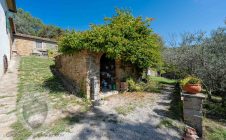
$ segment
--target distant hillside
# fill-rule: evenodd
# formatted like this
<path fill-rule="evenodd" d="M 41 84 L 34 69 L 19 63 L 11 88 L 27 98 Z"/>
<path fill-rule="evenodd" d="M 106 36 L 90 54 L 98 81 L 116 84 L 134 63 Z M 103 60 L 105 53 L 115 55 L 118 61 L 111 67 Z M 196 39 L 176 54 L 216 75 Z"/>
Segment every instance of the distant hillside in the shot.
<path fill-rule="evenodd" d="M 16 26 L 16 31 L 19 33 L 31 35 L 41 37 L 47 38 L 56 39 L 65 32 L 64 30 L 56 26 L 52 25 L 45 25 L 40 19 L 33 17 L 30 13 L 26 12 L 22 9 L 18 9 L 18 10 L 14 17 L 14 21 Z"/>

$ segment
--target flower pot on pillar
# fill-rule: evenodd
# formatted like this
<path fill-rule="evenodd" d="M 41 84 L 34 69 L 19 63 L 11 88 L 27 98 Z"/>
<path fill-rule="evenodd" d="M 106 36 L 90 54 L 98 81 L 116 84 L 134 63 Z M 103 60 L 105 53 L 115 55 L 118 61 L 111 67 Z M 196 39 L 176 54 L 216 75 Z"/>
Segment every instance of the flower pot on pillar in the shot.
<path fill-rule="evenodd" d="M 187 92 L 188 93 L 195 94 L 200 93 L 202 89 L 200 84 L 186 84 L 183 88 L 183 90 Z"/>
<path fill-rule="evenodd" d="M 191 76 L 189 76 L 180 81 L 181 86 L 184 91 L 191 94 L 195 94 L 200 93 L 202 89 L 201 84 L 201 80 L 198 78 Z"/>

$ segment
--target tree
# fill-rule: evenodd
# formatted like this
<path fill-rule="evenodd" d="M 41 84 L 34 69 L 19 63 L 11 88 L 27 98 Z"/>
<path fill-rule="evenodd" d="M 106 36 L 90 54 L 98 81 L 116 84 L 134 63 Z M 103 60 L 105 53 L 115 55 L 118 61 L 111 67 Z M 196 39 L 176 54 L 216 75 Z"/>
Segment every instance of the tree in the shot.
<path fill-rule="evenodd" d="M 30 13 L 26 12 L 22 9 L 18 9 L 17 13 L 14 15 L 14 19 L 16 27 L 16 31 L 19 33 L 31 35 L 40 37 L 51 38 L 57 39 L 58 37 L 64 33 L 64 32 L 65 31 L 60 28 L 53 25 L 45 25 L 40 19 L 33 17 L 32 16 Z"/>
<path fill-rule="evenodd" d="M 149 67 L 156 67 L 161 64 L 161 56 L 162 42 L 160 37 L 156 34 L 153 31 L 150 27 L 150 23 L 153 19 L 148 19 L 144 20 L 140 17 L 135 18 L 128 10 L 122 10 L 116 9 L 116 15 L 110 18 L 105 18 L 105 24 L 101 25 L 91 25 L 91 29 L 83 32 L 73 32 L 66 35 L 61 39 L 59 44 L 60 50 L 64 53 L 71 53 L 82 50 L 86 49 L 92 52 L 101 52 L 106 53 L 108 57 L 122 60 L 129 63 L 133 64 L 139 68 L 142 69 Z"/>
<path fill-rule="evenodd" d="M 222 27 L 212 32 L 211 36 L 207 37 L 204 33 L 187 34 L 182 37 L 182 42 L 179 47 L 173 48 L 169 48 L 165 49 L 163 53 L 164 59 L 166 64 L 172 67 L 173 66 L 178 72 L 182 78 L 187 75 L 195 75 L 202 79 L 204 85 L 208 93 L 210 100 L 212 93 L 216 94 L 220 94 L 222 98 L 222 105 L 226 104 L 225 103 L 226 89 L 226 51 L 226 28 Z"/>

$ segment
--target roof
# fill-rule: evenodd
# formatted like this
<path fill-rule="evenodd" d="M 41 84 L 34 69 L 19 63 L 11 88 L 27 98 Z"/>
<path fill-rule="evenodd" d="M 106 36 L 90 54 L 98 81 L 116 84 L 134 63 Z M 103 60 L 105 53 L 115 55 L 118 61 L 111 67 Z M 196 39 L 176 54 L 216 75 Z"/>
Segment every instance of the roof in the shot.
<path fill-rule="evenodd" d="M 8 8 L 9 8 L 9 11 L 13 12 L 17 12 L 16 4 L 15 0 L 6 0 Z"/>
<path fill-rule="evenodd" d="M 57 43 L 57 41 L 52 39 L 39 37 L 35 36 L 28 35 L 24 34 L 16 33 L 14 36 L 16 37 L 28 39 L 37 40 L 49 42 L 53 43 Z"/>

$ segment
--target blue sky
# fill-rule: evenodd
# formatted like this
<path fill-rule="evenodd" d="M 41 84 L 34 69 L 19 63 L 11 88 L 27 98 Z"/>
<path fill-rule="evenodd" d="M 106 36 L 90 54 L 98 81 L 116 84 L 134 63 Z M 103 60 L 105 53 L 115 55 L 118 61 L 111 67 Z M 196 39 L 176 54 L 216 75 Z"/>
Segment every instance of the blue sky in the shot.
<path fill-rule="evenodd" d="M 134 16 L 151 17 L 155 19 L 152 24 L 151 28 L 153 28 L 155 32 L 161 35 L 166 41 L 166 42 L 170 39 L 170 35 L 174 34 L 179 35 L 185 32 L 195 32 L 200 30 L 210 32 L 211 30 L 224 25 L 224 21 L 226 18 L 226 0 L 79 0 L 17 0 L 17 7 L 22 8 L 26 11 L 30 12 L 34 16 L 40 18 L 44 23 L 49 24 L 53 24 L 65 28 L 73 29 L 78 30 L 84 30 L 89 29 L 89 24 L 103 24 L 103 17 L 110 17 L 114 14 L 115 8 L 127 8 L 131 10 Z"/>

